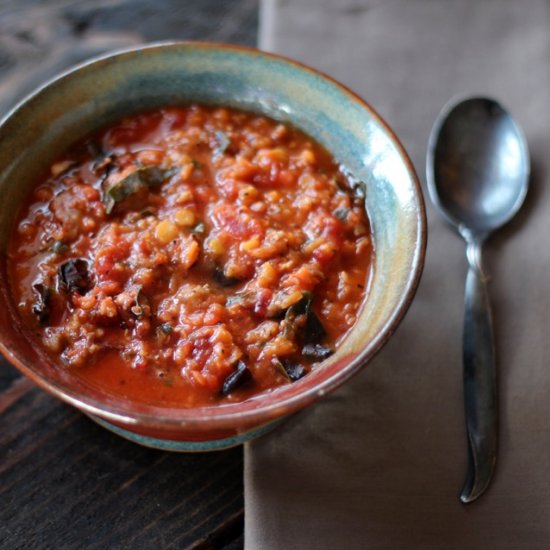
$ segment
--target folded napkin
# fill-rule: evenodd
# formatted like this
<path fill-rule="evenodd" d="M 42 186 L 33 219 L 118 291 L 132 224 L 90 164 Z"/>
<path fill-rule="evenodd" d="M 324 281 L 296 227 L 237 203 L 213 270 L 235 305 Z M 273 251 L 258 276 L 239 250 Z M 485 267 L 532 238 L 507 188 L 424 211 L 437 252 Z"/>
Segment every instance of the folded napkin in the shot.
<path fill-rule="evenodd" d="M 295 417 L 269 436 L 245 445 L 245 545 L 248 550 L 337 549 L 541 549 L 550 547 L 550 373 L 548 323 L 550 316 L 550 254 L 547 243 L 550 232 L 550 2 L 543 0 L 263 0 L 260 47 L 296 58 L 338 78 L 368 100 L 399 135 L 424 180 L 426 143 L 433 122 L 444 103 L 457 94 L 492 95 L 509 108 L 526 132 L 532 154 L 533 176 L 526 204 L 516 219 L 487 243 L 485 258 L 494 315 L 498 361 L 501 426 L 497 472 L 487 493 L 469 507 L 457 500 L 465 477 L 467 460 L 462 387 L 462 340 L 463 295 L 466 270 L 465 247 L 428 203 L 429 242 L 424 275 L 414 303 L 396 334 L 365 370 L 339 390 Z"/>

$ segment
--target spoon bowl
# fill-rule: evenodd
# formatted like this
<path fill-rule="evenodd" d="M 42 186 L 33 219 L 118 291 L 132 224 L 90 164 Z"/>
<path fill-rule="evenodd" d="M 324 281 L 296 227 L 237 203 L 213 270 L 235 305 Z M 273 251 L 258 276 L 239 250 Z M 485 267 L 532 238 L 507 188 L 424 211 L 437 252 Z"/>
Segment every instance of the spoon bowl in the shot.
<path fill-rule="evenodd" d="M 427 164 L 429 193 L 432 200 L 450 223 L 461 229 L 467 229 L 479 235 L 487 235 L 509 221 L 516 214 L 523 202 L 528 189 L 529 157 L 526 142 L 522 132 L 509 113 L 497 102 L 488 98 L 469 98 L 457 103 L 453 102 L 443 109 L 434 126 L 429 143 Z"/>
<path fill-rule="evenodd" d="M 498 420 L 495 350 L 490 303 L 486 287 L 487 278 L 482 266 L 482 245 L 489 234 L 510 220 L 520 208 L 527 193 L 530 168 L 528 149 L 522 132 L 509 113 L 497 101 L 483 97 L 466 99 L 448 104 L 437 118 L 429 139 L 427 158 L 427 180 L 430 197 L 445 219 L 455 227 L 466 242 L 468 269 L 466 281 L 463 344 L 464 394 L 466 426 L 468 437 L 468 471 L 460 499 L 464 504 L 476 500 L 488 487 L 496 465 Z"/>

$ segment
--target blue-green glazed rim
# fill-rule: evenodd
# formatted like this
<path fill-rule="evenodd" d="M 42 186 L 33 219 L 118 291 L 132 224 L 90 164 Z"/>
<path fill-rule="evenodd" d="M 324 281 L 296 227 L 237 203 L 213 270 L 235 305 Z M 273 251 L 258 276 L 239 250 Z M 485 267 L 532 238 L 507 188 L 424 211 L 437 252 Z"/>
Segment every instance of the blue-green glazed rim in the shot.
<path fill-rule="evenodd" d="M 302 409 L 348 380 L 372 358 L 394 332 L 411 303 L 422 272 L 426 243 L 426 221 L 422 191 L 412 164 L 396 136 L 379 115 L 358 96 L 326 75 L 286 58 L 239 46 L 194 42 L 173 42 L 142 46 L 96 58 L 52 80 L 15 107 L 0 124 L 0 253 L 5 251 L 18 207 L 47 167 L 69 145 L 103 125 L 128 114 L 172 104 L 195 102 L 223 105 L 261 113 L 295 125 L 322 144 L 363 183 L 366 191 L 366 207 L 371 223 L 375 252 L 375 260 L 367 298 L 356 324 L 336 352 L 316 370 L 295 383 L 261 395 L 244 402 L 189 409 L 167 408 L 134 403 L 119 397 L 101 394 L 55 365 L 26 336 L 9 293 L 6 277 L 0 278 L 0 349 L 21 371 L 51 393 L 86 412 L 116 425 L 147 427 L 158 432 L 214 432 L 250 429 Z"/>

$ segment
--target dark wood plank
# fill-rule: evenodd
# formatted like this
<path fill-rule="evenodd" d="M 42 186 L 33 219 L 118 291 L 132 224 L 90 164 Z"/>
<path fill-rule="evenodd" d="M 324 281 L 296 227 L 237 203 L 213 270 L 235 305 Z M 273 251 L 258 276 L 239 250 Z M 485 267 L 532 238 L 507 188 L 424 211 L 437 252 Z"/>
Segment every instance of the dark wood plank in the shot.
<path fill-rule="evenodd" d="M 258 0 L 104 0 L 93 2 L 86 0 L 0 0 L 0 110 L 6 110 L 42 82 L 71 65 L 105 51 L 145 42 L 164 40 L 207 40 L 256 45 Z"/>
<path fill-rule="evenodd" d="M 208 454 L 174 454 L 143 448 L 111 434 L 77 411 L 39 390 L 1 358 L 0 363 L 0 548 L 5 549 L 120 549 L 179 548 L 236 550 L 243 547 L 242 448 Z M 0 109 L 4 110 L 41 81 L 70 64 L 111 45 L 165 39 L 197 39 L 223 41 L 255 45 L 257 30 L 257 0 L 186 0 L 110 0 L 99 2 L 52 0 L 21 0 L 17 3 L 0 0 Z"/>
<path fill-rule="evenodd" d="M 213 543 L 227 541 L 226 533 L 238 536 L 235 526 L 242 524 L 242 449 L 206 454 L 181 454 L 161 452 L 137 446 L 106 431 L 81 414 L 33 387 L 20 395 L 0 416 L 0 539 L 2 548 L 172 548 L 222 548 Z"/>

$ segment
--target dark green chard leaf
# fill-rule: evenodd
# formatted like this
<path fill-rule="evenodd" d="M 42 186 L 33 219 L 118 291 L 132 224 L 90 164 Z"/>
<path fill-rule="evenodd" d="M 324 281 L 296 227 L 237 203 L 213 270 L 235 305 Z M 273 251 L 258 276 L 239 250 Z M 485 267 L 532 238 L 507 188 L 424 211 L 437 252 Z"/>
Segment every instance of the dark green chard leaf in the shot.
<path fill-rule="evenodd" d="M 250 371 L 244 362 L 240 360 L 236 366 L 236 370 L 227 377 L 224 382 L 221 391 L 222 396 L 226 396 L 231 393 L 236 389 L 244 385 L 252 380 L 252 375 Z"/>
<path fill-rule="evenodd" d="M 142 189 L 147 188 L 151 189 L 159 186 L 177 173 L 178 169 L 163 169 L 157 166 L 146 166 L 138 168 L 125 177 L 113 184 L 104 192 L 103 201 L 107 215 L 110 214 L 118 203 Z"/>
<path fill-rule="evenodd" d="M 327 334 L 322 323 L 312 308 L 313 295 L 309 292 L 305 292 L 299 301 L 288 309 L 285 315 L 285 330 L 284 334 L 287 338 L 292 335 L 296 318 L 300 315 L 306 315 L 306 319 L 305 323 L 298 333 L 298 337 L 303 346 L 302 350 L 302 354 L 308 359 L 319 361 L 325 359 L 333 353 L 331 349 L 321 345 L 322 340 L 326 337 Z"/>
<path fill-rule="evenodd" d="M 71 293 L 75 291 L 82 295 L 86 293 L 92 286 L 88 269 L 88 263 L 85 259 L 69 259 L 60 266 L 58 270 L 58 277 L 60 282 L 60 286 Z"/>
<path fill-rule="evenodd" d="M 285 315 L 285 319 L 289 325 L 293 324 L 297 316 L 306 314 L 306 322 L 299 335 L 304 344 L 313 344 L 318 343 L 326 336 L 326 332 L 320 320 L 314 312 L 312 308 L 313 295 L 308 292 L 304 292 L 302 298 L 288 309 Z"/>
<path fill-rule="evenodd" d="M 305 344 L 302 349 L 302 353 L 305 358 L 315 361 L 321 361 L 331 356 L 334 352 L 333 350 L 324 346 L 320 344 Z"/>
<path fill-rule="evenodd" d="M 289 307 L 284 314 L 284 328 L 283 337 L 293 339 L 296 331 L 295 324 L 296 319 L 298 316 L 306 314 L 312 299 L 312 295 L 308 292 L 304 292 L 301 299 L 297 302 Z"/>
<path fill-rule="evenodd" d="M 33 314 L 37 317 L 40 324 L 45 324 L 48 322 L 50 313 L 50 306 L 52 293 L 52 289 L 41 283 L 33 284 L 33 289 L 37 297 L 36 302 L 33 304 L 32 309 Z"/>
<path fill-rule="evenodd" d="M 309 306 L 306 313 L 307 315 L 306 322 L 302 336 L 304 344 L 313 344 L 318 343 L 323 340 L 326 336 L 326 332 L 321 322 L 317 316 Z"/>
<path fill-rule="evenodd" d="M 117 167 L 116 161 L 117 157 L 113 154 L 106 155 L 105 153 L 101 152 L 95 159 L 92 165 L 92 169 L 96 172 L 100 172 L 100 185 L 102 188 L 105 183 L 110 175 Z"/>
<path fill-rule="evenodd" d="M 299 301 L 289 307 L 286 311 L 284 317 L 289 323 L 293 323 L 296 317 L 300 315 L 306 314 L 310 308 L 311 303 L 313 299 L 313 295 L 309 292 L 303 292 L 302 297 Z"/>
<path fill-rule="evenodd" d="M 284 367 L 281 361 L 276 357 L 272 359 L 272 364 L 277 372 L 283 376 L 289 381 L 291 381 L 290 377 L 288 373 Z"/>
<path fill-rule="evenodd" d="M 282 359 L 280 362 L 286 374 L 290 381 L 294 382 L 305 376 L 307 372 L 306 368 L 301 364 L 296 362 L 289 359 Z"/>

